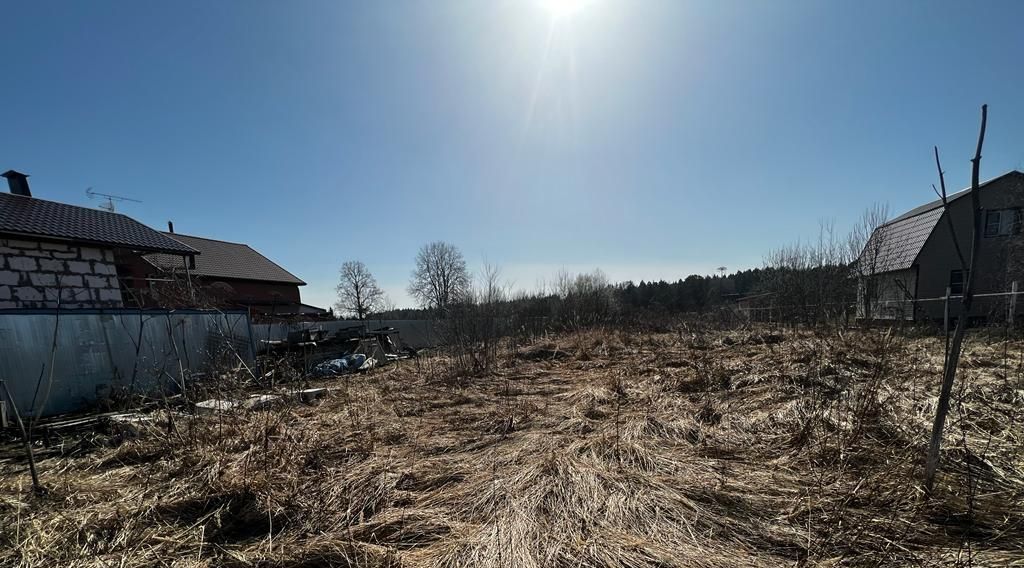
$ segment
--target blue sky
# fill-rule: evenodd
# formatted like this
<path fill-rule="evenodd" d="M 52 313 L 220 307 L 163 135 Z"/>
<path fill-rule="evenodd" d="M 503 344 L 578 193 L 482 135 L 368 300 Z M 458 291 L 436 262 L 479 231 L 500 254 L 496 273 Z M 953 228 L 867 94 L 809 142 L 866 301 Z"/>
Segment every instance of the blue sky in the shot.
<path fill-rule="evenodd" d="M 460 246 L 472 266 L 496 262 L 517 287 L 531 288 L 560 269 L 603 268 L 614 280 L 664 278 L 758 266 L 770 248 L 814 235 L 820 219 L 832 219 L 843 230 L 872 202 L 888 202 L 895 214 L 933 197 L 932 144 L 940 145 L 951 186 L 967 184 L 981 102 L 991 105 L 983 178 L 1024 166 L 1024 2 L 712 2 L 589 0 L 572 16 L 554 19 L 541 0 L 298 2 L 3 2 L 0 168 L 28 172 L 37 197 L 91 206 L 84 188 L 141 199 L 119 210 L 159 229 L 172 219 L 179 232 L 248 243 L 308 282 L 302 299 L 321 306 L 333 303 L 338 266 L 347 259 L 364 260 L 399 306 L 409 303 L 404 291 L 417 247 L 434 239 Z"/>

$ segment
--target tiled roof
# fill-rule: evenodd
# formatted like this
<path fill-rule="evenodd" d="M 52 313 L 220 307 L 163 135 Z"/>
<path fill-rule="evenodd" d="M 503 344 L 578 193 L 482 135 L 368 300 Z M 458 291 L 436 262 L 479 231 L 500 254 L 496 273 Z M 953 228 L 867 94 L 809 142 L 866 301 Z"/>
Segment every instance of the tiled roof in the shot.
<path fill-rule="evenodd" d="M 861 254 L 859 262 L 866 264 L 864 273 L 881 273 L 908 269 L 913 266 L 920 251 L 942 216 L 943 212 L 942 201 L 938 199 L 910 210 L 876 229 Z M 1007 173 L 979 184 L 979 190 L 998 180 L 1011 176 L 1024 176 L 1023 172 L 1011 171 Z M 969 187 L 947 196 L 947 202 L 951 203 L 970 194 Z"/>
<path fill-rule="evenodd" d="M 906 269 L 912 266 L 918 255 L 943 213 L 943 208 L 935 208 L 908 218 L 904 218 L 884 225 L 875 230 L 861 255 L 860 262 L 864 262 L 864 273 L 881 273 Z"/>
<path fill-rule="evenodd" d="M 0 193 L 0 234 L 6 234 L 75 241 L 79 242 L 120 247 L 143 251 L 163 252 L 180 255 L 197 253 L 194 249 L 122 214 L 77 206 L 9 193 Z"/>
<path fill-rule="evenodd" d="M 191 274 L 215 278 L 242 279 L 304 285 L 304 282 L 247 245 L 174 233 L 162 233 L 200 251 L 195 260 L 195 268 L 190 270 Z M 169 270 L 183 270 L 183 262 L 180 257 L 162 254 L 147 255 L 146 259 L 157 267 Z"/>

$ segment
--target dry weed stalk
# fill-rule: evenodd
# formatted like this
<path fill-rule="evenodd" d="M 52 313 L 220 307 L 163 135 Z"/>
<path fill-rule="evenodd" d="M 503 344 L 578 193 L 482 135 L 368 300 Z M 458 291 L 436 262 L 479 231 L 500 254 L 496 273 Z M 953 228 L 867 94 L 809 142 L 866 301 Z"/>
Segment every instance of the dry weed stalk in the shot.
<path fill-rule="evenodd" d="M 931 501 L 920 499 L 921 452 L 939 388 L 933 377 L 941 364 L 942 341 L 879 331 L 707 330 L 696 327 L 685 333 L 646 334 L 612 330 L 583 332 L 532 345 L 490 374 L 450 381 L 450 361 L 430 359 L 323 384 L 342 388 L 317 407 L 294 403 L 267 410 L 175 417 L 177 429 L 164 428 L 170 414 L 162 410 L 135 435 L 103 443 L 75 457 L 49 453 L 38 464 L 54 490 L 45 498 L 32 497 L 13 457 L 3 462 L 0 509 L 11 520 L 0 532 L 0 564 L 30 566 L 582 566 L 681 566 L 904 565 L 1007 564 L 1024 554 L 1024 478 L 1021 471 L 1020 392 L 1021 362 L 1008 366 L 1001 361 L 1024 361 L 1021 342 L 974 342 L 962 361 L 973 373 L 957 395 L 957 443 L 950 446 Z"/>

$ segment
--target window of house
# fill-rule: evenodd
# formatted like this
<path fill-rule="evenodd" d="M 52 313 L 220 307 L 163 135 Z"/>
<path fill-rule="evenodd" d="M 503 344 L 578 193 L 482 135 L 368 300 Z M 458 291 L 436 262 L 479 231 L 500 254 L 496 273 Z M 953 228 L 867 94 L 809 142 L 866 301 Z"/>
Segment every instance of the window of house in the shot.
<path fill-rule="evenodd" d="M 1003 236 L 1019 234 L 1021 230 L 1022 218 L 1022 214 L 1020 209 L 1003 209 L 986 211 L 984 236 L 988 237 Z"/>
<path fill-rule="evenodd" d="M 950 273 L 949 289 L 951 295 L 962 295 L 964 290 L 965 281 L 965 271 L 961 270 L 952 270 Z"/>

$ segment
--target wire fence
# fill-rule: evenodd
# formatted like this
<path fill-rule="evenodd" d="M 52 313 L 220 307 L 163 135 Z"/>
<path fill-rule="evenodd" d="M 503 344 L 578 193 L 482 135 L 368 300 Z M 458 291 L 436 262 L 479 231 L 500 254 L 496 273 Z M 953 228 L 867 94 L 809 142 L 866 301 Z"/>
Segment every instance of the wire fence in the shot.
<path fill-rule="evenodd" d="M 890 320 L 943 320 L 947 327 L 950 319 L 956 319 L 963 294 L 953 294 L 949 288 L 944 296 L 926 298 L 876 299 L 870 301 L 871 317 L 865 318 L 861 302 L 832 302 L 799 304 L 791 303 L 770 303 L 766 306 L 734 305 L 732 309 L 752 321 L 787 323 L 795 320 L 848 318 Z M 1004 302 L 981 302 L 968 317 L 983 319 L 989 322 L 1013 323 L 1020 319 L 1017 298 L 1024 293 L 1014 280 L 1009 291 L 976 293 L 971 296 L 976 299 L 1004 299 Z M 934 306 L 933 310 L 923 309 Z"/>

